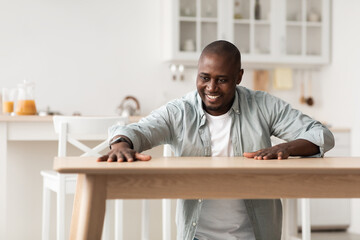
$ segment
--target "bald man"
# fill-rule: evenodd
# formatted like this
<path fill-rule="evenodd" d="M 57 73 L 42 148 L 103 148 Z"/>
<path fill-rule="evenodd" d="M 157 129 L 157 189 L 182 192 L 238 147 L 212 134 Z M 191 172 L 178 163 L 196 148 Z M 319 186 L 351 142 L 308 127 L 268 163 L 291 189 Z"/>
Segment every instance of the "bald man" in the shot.
<path fill-rule="evenodd" d="M 197 91 L 190 92 L 182 98 L 171 101 L 164 106 L 154 111 L 139 122 L 125 126 L 114 126 L 109 129 L 110 153 L 101 157 L 97 161 L 119 162 L 140 160 L 149 161 L 151 157 L 140 152 L 162 144 L 170 144 L 175 156 L 243 156 L 257 160 L 285 159 L 291 156 L 300 156 L 323 157 L 325 152 L 331 149 L 334 145 L 334 139 L 332 134 L 325 126 L 296 110 L 285 102 L 264 92 L 250 90 L 240 85 L 244 71 L 241 67 L 241 56 L 239 50 L 231 43 L 223 40 L 213 42 L 204 48 L 198 63 L 198 71 L 196 83 Z M 214 240 L 233 239 L 258 240 L 281 240 L 282 208 L 280 199 L 219 199 L 179 199 L 177 205 L 177 240 L 210 239 Z M 271 146 L 270 136 L 275 136 L 287 142 L 278 145 Z"/>

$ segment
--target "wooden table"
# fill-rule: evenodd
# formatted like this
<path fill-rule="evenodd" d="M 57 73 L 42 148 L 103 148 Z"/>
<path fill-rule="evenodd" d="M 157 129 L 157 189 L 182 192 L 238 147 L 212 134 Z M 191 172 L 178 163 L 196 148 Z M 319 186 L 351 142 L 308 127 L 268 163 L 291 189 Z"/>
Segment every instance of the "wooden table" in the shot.
<path fill-rule="evenodd" d="M 9 141 L 57 141 L 58 137 L 55 133 L 53 125 L 53 116 L 16 116 L 0 115 L 0 239 L 7 239 L 7 235 L 6 231 L 7 227 L 7 211 L 8 207 L 7 202 L 7 187 L 8 189 L 7 177 L 8 155 L 7 150 Z M 129 117 L 129 122 L 137 122 L 142 117 L 138 116 Z"/>
<path fill-rule="evenodd" d="M 105 210 L 105 199 L 145 199 L 178 198 L 192 199 L 203 198 L 337 198 L 360 198 L 360 158 L 295 158 L 284 160 L 276 160 L 266 161 L 247 159 L 240 157 L 229 158 L 191 157 L 179 157 L 155 158 L 148 162 L 118 163 L 96 162 L 95 158 L 67 157 L 63 158 L 55 158 L 54 169 L 61 173 L 79 173 L 71 227 L 71 239 L 100 239 L 101 235 Z"/>

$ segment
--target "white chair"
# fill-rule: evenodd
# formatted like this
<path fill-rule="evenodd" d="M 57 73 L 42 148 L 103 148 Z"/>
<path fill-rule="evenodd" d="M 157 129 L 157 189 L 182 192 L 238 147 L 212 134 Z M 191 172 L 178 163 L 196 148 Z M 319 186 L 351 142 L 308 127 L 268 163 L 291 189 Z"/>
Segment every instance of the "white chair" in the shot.
<path fill-rule="evenodd" d="M 311 240 L 311 233 L 310 210 L 310 199 L 306 198 L 300 199 L 286 199 L 282 199 L 283 207 L 283 229 L 282 240 Z M 301 220 L 302 232 L 301 237 L 298 237 L 298 207 L 297 207 L 299 200 L 301 203 L 300 207 L 301 213 Z"/>
<path fill-rule="evenodd" d="M 165 240 L 171 240 L 171 199 L 162 199 L 162 239 Z M 144 240 L 148 240 L 149 238 L 149 221 L 150 216 L 149 209 L 149 201 L 147 200 L 142 200 L 142 216 L 141 223 L 142 221 L 141 228 L 141 239 Z M 170 146 L 170 145 L 165 144 L 167 145 L 164 145 L 163 155 L 164 157 L 168 157 L 172 156 L 172 152 Z"/>
<path fill-rule="evenodd" d="M 162 239 L 165 240 L 170 240 L 171 238 L 171 199 L 162 199 Z M 143 201 L 142 199 L 142 208 L 141 229 L 141 240 L 149 240 L 149 233 L 150 211 L 149 200 L 144 199 Z M 172 152 L 170 147 L 171 146 L 166 144 L 165 146 L 164 144 L 163 156 L 168 157 L 168 156 L 172 156 Z"/>
<path fill-rule="evenodd" d="M 100 156 L 99 152 L 108 147 L 107 132 L 109 127 L 116 124 L 123 125 L 127 124 L 127 118 L 121 117 L 79 117 L 55 116 L 53 119 L 55 131 L 58 135 L 58 156 L 63 157 L 67 155 L 67 142 L 68 142 L 84 152 L 83 156 Z M 45 240 L 50 239 L 50 203 L 51 191 L 55 192 L 57 196 L 56 217 L 57 221 L 56 226 L 56 240 L 65 240 L 65 194 L 74 194 L 76 186 L 77 174 L 60 174 L 54 171 L 40 171 L 43 178 L 43 194 L 42 239 Z M 122 200 L 115 200 L 115 228 L 115 239 L 122 239 Z M 106 212 L 103 234 L 103 239 L 109 239 L 109 233 L 108 229 L 109 221 L 108 212 L 112 209 L 107 201 L 106 208 Z M 80 142 L 85 140 L 101 140 L 103 142 L 93 148 L 91 148 Z"/>

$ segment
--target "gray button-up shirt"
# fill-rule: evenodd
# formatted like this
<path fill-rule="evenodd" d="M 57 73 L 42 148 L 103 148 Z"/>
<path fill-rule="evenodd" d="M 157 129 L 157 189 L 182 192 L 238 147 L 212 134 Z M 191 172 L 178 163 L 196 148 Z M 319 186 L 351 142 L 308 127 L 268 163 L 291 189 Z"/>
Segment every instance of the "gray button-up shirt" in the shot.
<path fill-rule="evenodd" d="M 235 97 L 230 113 L 232 119 L 231 130 L 231 138 L 235 156 L 242 156 L 244 152 L 251 152 L 272 146 L 270 138 L 273 135 L 286 141 L 290 141 L 298 139 L 305 139 L 319 146 L 320 153 L 311 157 L 321 157 L 334 146 L 334 139 L 332 134 L 325 126 L 296 110 L 291 108 L 289 104 L 273 96 L 261 91 L 253 91 L 241 86 L 237 86 Z M 124 126 L 114 126 L 109 129 L 109 140 L 118 135 L 124 135 L 130 138 L 136 151 L 140 152 L 162 144 L 170 144 L 175 156 L 211 156 L 211 138 L 200 96 L 194 91 L 177 100 L 173 100 L 144 118 L 139 122 Z M 257 240 L 276 240 L 281 238 L 282 209 L 280 199 L 255 200 L 247 199 L 245 203 L 254 231 Z M 178 200 L 176 221 L 178 229 L 177 240 L 190 240 L 194 238 L 201 208 L 203 202 L 196 200 L 183 200 Z"/>

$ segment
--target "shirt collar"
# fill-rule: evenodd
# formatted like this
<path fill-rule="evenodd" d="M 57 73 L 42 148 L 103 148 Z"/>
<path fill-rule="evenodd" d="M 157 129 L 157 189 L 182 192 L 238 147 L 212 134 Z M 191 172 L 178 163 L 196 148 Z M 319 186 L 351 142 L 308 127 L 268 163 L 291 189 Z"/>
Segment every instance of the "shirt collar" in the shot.
<path fill-rule="evenodd" d="M 234 101 L 232 107 L 232 108 L 236 114 L 240 114 L 239 98 L 239 93 L 237 87 L 235 90 L 235 96 Z"/>

